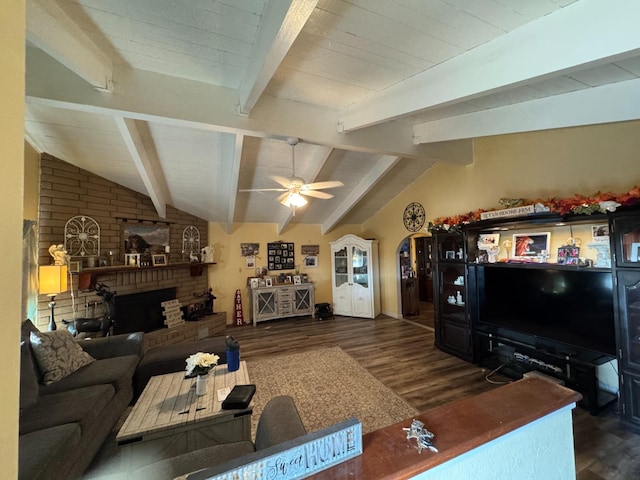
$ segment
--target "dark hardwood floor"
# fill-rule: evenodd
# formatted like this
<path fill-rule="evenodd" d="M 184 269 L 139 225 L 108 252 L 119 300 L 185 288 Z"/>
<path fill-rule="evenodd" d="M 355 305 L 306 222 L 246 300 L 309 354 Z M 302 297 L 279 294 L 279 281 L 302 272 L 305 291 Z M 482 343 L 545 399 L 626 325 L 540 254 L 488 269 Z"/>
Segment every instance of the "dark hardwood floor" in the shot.
<path fill-rule="evenodd" d="M 418 410 L 423 411 L 456 399 L 476 394 L 500 386 L 484 380 L 488 372 L 479 367 L 442 352 L 434 347 L 434 333 L 432 328 L 425 326 L 430 319 L 410 318 L 406 320 L 398 320 L 382 315 L 375 320 L 341 317 L 319 321 L 308 317 L 264 322 L 257 326 L 227 327 L 227 333 L 232 335 L 240 342 L 242 360 L 252 360 L 278 355 L 337 345 L 353 357 L 372 374 Z M 598 416 L 592 416 L 585 410 L 579 407 L 574 410 L 574 425 L 577 480 L 640 479 L 640 436 L 620 428 L 615 412 L 609 410 Z M 494 374 L 490 379 L 498 383 L 510 380 Z M 421 311 L 420 317 L 429 315 Z"/>

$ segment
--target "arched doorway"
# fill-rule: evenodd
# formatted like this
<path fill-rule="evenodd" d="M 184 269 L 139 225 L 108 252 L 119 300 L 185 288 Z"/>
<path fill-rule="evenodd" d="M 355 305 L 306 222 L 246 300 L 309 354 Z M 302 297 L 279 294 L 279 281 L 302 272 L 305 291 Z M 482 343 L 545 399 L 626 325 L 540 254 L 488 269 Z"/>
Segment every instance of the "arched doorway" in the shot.
<path fill-rule="evenodd" d="M 433 326 L 433 293 L 431 245 L 431 236 L 424 233 L 416 233 L 403 239 L 398 246 L 396 254 L 397 262 L 397 269 L 399 309 L 403 318 L 413 320 Z"/>

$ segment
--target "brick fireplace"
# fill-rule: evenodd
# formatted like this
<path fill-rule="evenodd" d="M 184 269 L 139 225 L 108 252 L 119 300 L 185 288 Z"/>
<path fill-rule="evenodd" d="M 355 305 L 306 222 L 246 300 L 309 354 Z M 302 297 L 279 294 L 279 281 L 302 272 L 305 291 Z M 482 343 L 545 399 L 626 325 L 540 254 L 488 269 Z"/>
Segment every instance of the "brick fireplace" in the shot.
<path fill-rule="evenodd" d="M 96 281 L 107 286 L 119 296 L 167 288 L 175 287 L 177 299 L 184 305 L 203 301 L 200 296 L 209 289 L 207 268 L 203 269 L 202 274 L 193 276 L 189 268 L 173 266 L 182 261 L 182 232 L 188 226 L 196 226 L 200 233 L 200 246 L 208 245 L 208 225 L 206 221 L 167 205 L 165 218 L 159 218 L 150 198 L 44 153 L 41 157 L 38 231 L 39 265 L 49 265 L 51 260 L 48 250 L 50 245 L 64 243 L 64 227 L 69 218 L 80 215 L 88 216 L 99 222 L 101 235 L 100 254 L 106 258 L 111 251 L 117 265 L 124 265 L 124 241 L 122 233 L 124 221 L 150 224 L 163 222 L 169 226 L 170 245 L 169 266 L 160 267 L 106 271 L 97 275 Z M 102 299 L 92 291 L 78 291 L 79 275 L 73 275 L 69 291 L 56 296 L 56 319 L 60 329 L 62 319 L 69 320 L 86 316 L 87 310 L 91 316 L 98 316 L 103 312 Z M 49 313 L 47 297 L 40 295 L 38 305 L 38 317 L 35 322 L 39 328 L 46 330 Z"/>

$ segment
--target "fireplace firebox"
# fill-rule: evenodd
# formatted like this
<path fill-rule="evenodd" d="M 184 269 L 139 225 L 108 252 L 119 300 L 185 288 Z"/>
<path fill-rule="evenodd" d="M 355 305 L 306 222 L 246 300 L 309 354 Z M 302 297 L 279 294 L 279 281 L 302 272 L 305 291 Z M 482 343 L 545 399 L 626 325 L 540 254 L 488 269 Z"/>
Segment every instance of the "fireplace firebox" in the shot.
<path fill-rule="evenodd" d="M 115 295 L 115 318 L 113 328 L 114 334 L 119 334 L 137 332 L 149 332 L 163 328 L 165 328 L 162 312 L 161 302 L 167 301 L 175 299 L 177 290 L 176 287 L 162 289 L 119 296 Z"/>

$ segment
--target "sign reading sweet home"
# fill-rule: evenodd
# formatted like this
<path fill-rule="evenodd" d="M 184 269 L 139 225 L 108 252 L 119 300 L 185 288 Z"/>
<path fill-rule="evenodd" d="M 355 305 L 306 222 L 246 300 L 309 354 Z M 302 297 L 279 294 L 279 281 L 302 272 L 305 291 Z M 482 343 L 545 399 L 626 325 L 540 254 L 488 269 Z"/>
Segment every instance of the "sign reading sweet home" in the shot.
<path fill-rule="evenodd" d="M 267 455 L 259 451 L 217 466 L 189 474 L 185 478 L 189 480 L 222 480 L 239 479 L 256 480 L 260 479 L 279 480 L 301 479 L 362 454 L 362 425 L 357 419 L 353 418 L 329 427 L 280 444 L 277 452 Z"/>

